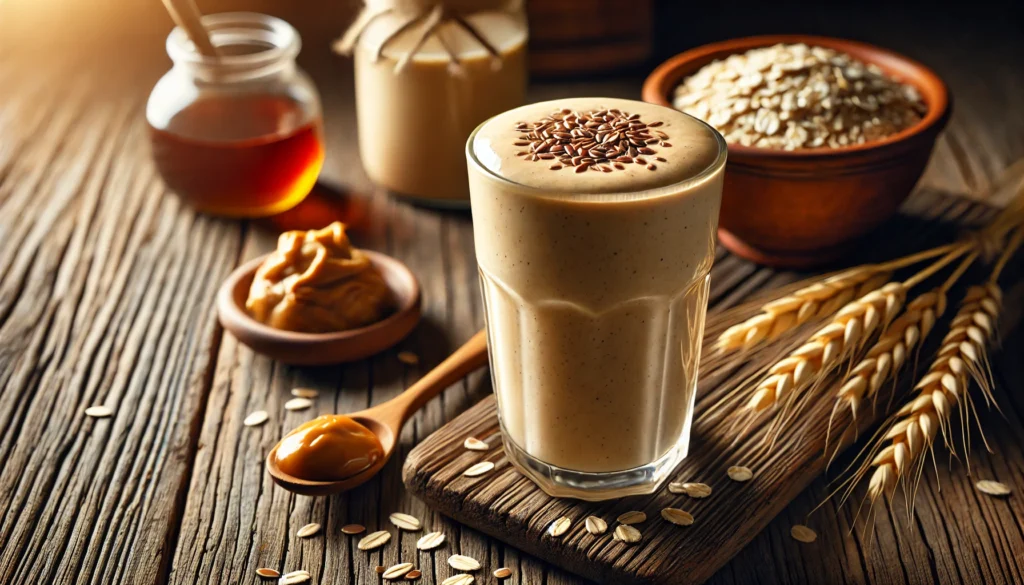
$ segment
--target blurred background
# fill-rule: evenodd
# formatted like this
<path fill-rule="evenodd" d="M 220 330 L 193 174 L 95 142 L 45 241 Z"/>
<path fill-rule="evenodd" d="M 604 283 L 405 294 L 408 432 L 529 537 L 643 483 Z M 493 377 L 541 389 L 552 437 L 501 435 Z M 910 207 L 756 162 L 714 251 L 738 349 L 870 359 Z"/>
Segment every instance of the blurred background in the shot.
<path fill-rule="evenodd" d="M 692 2 L 673 0 L 525 0 L 530 21 L 531 101 L 582 93 L 638 98 L 643 78 L 655 65 L 677 52 L 715 40 L 766 33 L 809 33 L 850 38 L 887 47 L 927 64 L 948 82 L 957 105 L 952 125 L 956 135 L 970 137 L 959 147 L 1007 154 L 977 160 L 978 168 L 967 173 L 992 178 L 1015 157 L 1024 156 L 1024 137 L 1004 132 L 991 133 L 963 103 L 977 111 L 994 112 L 1021 108 L 1010 96 L 1024 96 L 1024 87 L 990 87 L 994 84 L 1013 84 L 1020 76 L 1004 74 L 1024 67 L 1024 2 L 1009 0 L 980 0 L 954 3 L 928 2 L 901 3 L 878 0 L 855 2 L 790 3 L 738 0 L 727 2 Z M 160 0 L 0 0 L 0 60 L 22 64 L 41 77 L 82 74 L 109 91 L 147 91 L 170 66 L 163 42 L 173 25 Z M 361 4 L 358 0 L 197 0 L 203 13 L 242 10 L 263 12 L 284 18 L 298 29 L 305 43 L 299 63 L 312 75 L 324 99 L 329 151 L 323 176 L 360 188 L 371 188 L 355 158 L 332 156 L 331 144 L 355 138 L 343 134 L 351 115 L 351 67 L 348 59 L 331 53 L 331 44 L 348 25 Z M 984 191 L 984 178 L 963 187 L 967 194 Z M 941 170 L 931 169 L 923 181 L 942 178 Z M 961 159 L 971 160 L 969 151 Z"/>

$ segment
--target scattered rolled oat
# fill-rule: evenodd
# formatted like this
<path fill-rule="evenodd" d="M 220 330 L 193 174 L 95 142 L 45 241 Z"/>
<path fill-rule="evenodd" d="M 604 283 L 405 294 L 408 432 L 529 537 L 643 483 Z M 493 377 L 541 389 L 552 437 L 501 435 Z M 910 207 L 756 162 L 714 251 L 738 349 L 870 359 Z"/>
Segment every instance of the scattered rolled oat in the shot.
<path fill-rule="evenodd" d="M 616 520 L 621 524 L 631 525 L 641 523 L 646 521 L 647 517 L 645 513 L 641 511 L 630 511 L 620 515 Z"/>
<path fill-rule="evenodd" d="M 481 440 L 477 439 L 473 437 L 469 437 L 464 441 L 464 446 L 467 450 L 480 451 L 487 451 L 491 448 L 489 444 Z"/>
<path fill-rule="evenodd" d="M 357 549 L 365 551 L 372 550 L 382 546 L 391 540 L 391 534 L 386 531 L 378 531 L 369 534 L 361 539 L 357 544 Z"/>
<path fill-rule="evenodd" d="M 500 580 L 508 578 L 512 575 L 512 570 L 505 567 L 503 567 L 498 569 L 493 572 L 494 577 Z"/>
<path fill-rule="evenodd" d="M 249 427 L 258 426 L 264 424 L 269 418 L 269 414 L 264 410 L 258 410 L 249 414 L 243 421 L 243 425 Z"/>
<path fill-rule="evenodd" d="M 419 579 L 422 575 L 421 571 L 417 570 L 413 570 L 411 571 L 405 575 L 405 578 L 409 580 L 415 580 Z"/>
<path fill-rule="evenodd" d="M 321 529 L 321 525 L 317 523 L 310 523 L 305 525 L 298 530 L 296 535 L 301 538 L 306 538 L 311 537 L 319 533 Z"/>
<path fill-rule="evenodd" d="M 624 524 L 620 524 L 614 531 L 614 540 L 621 541 L 630 544 L 639 542 L 642 536 L 639 530 L 638 530 L 632 526 Z"/>
<path fill-rule="evenodd" d="M 285 403 L 284 408 L 289 411 L 298 411 L 307 409 L 311 407 L 313 403 L 310 399 L 304 398 L 294 398 L 289 400 Z"/>
<path fill-rule="evenodd" d="M 721 132 L 729 143 L 766 148 L 790 150 L 825 147 L 836 148 L 883 139 L 919 122 L 927 109 L 916 89 L 889 76 L 875 65 L 862 63 L 847 54 L 823 47 L 810 47 L 804 44 L 777 45 L 752 50 L 710 63 L 688 78 L 675 90 L 674 107 L 704 120 Z"/>
<path fill-rule="evenodd" d="M 1011 491 L 1010 487 L 1000 482 L 992 480 L 979 480 L 975 485 L 978 490 L 988 495 L 1000 497 L 1010 495 Z"/>
<path fill-rule="evenodd" d="M 481 567 L 480 563 L 475 558 L 463 555 L 457 554 L 449 557 L 447 563 L 455 570 L 466 572 L 479 570 Z"/>
<path fill-rule="evenodd" d="M 706 484 L 690 482 L 674 482 L 669 485 L 669 492 L 676 494 L 684 494 L 690 497 L 697 498 L 704 498 L 710 496 L 712 492 L 711 487 Z"/>
<path fill-rule="evenodd" d="M 691 513 L 675 508 L 666 508 L 661 511 L 661 516 L 667 521 L 673 524 L 683 526 L 689 526 L 694 523 L 694 519 Z"/>
<path fill-rule="evenodd" d="M 277 570 L 269 568 L 256 568 L 256 574 L 260 577 L 266 579 L 275 579 L 280 577 L 280 574 Z"/>
<path fill-rule="evenodd" d="M 796 540 L 805 543 L 813 543 L 817 538 L 816 532 L 812 529 L 803 525 L 794 525 L 791 529 L 791 536 Z"/>
<path fill-rule="evenodd" d="M 471 585 L 475 580 L 473 576 L 468 574 L 458 574 L 447 578 L 443 581 L 441 585 Z"/>
<path fill-rule="evenodd" d="M 733 480 L 739 482 L 746 482 L 753 478 L 753 473 L 749 468 L 741 466 L 730 466 L 727 471 L 728 476 Z"/>
<path fill-rule="evenodd" d="M 588 532 L 593 535 L 599 535 L 604 534 L 607 530 L 607 523 L 601 518 L 594 516 L 588 516 L 585 521 L 585 527 Z"/>
<path fill-rule="evenodd" d="M 421 522 L 417 517 L 402 513 L 394 513 L 390 515 L 390 520 L 398 529 L 409 531 L 419 531 L 421 528 Z"/>
<path fill-rule="evenodd" d="M 419 362 L 419 358 L 417 354 L 407 351 L 399 352 L 397 356 L 399 361 L 407 365 L 417 365 Z"/>
<path fill-rule="evenodd" d="M 302 388 L 293 388 L 291 391 L 292 396 L 297 397 L 311 399 L 318 397 L 319 393 L 316 389 Z"/>
<path fill-rule="evenodd" d="M 548 534 L 553 537 L 559 537 L 566 533 L 570 527 L 572 523 L 571 519 L 565 516 L 562 516 L 554 521 L 548 528 Z"/>
<path fill-rule="evenodd" d="M 86 416 L 97 418 L 104 418 L 112 416 L 113 410 L 109 407 L 101 405 L 86 408 L 84 412 Z"/>
<path fill-rule="evenodd" d="M 482 461 L 472 466 L 463 472 L 463 475 L 470 477 L 474 477 L 482 475 L 494 469 L 495 466 L 493 462 L 487 461 Z"/>
<path fill-rule="evenodd" d="M 348 535 L 355 535 L 363 533 L 367 529 L 363 526 L 358 524 L 349 524 L 341 527 L 341 532 Z"/>
<path fill-rule="evenodd" d="M 424 551 L 431 550 L 440 546 L 445 540 L 445 535 L 441 532 L 432 532 L 425 535 L 418 540 L 416 544 L 417 548 Z"/>
<path fill-rule="evenodd" d="M 397 564 L 385 570 L 382 575 L 382 578 L 386 580 L 396 580 L 403 577 L 413 569 L 413 564 L 409 562 Z"/>
<path fill-rule="evenodd" d="M 304 570 L 298 570 L 286 574 L 281 577 L 279 581 L 279 585 L 292 585 L 309 581 L 311 577 L 309 572 Z"/>

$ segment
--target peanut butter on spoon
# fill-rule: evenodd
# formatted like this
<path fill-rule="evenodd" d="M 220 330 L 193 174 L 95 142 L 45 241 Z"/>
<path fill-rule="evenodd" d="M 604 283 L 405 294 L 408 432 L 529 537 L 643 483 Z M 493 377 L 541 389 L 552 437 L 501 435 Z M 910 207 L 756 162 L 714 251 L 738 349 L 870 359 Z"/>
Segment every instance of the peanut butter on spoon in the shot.
<path fill-rule="evenodd" d="M 276 450 L 275 458 L 279 469 L 294 477 L 312 481 L 337 481 L 353 476 L 370 467 L 384 456 L 384 450 L 377 436 L 363 425 L 344 415 L 323 415 L 296 428 L 283 439 Z"/>

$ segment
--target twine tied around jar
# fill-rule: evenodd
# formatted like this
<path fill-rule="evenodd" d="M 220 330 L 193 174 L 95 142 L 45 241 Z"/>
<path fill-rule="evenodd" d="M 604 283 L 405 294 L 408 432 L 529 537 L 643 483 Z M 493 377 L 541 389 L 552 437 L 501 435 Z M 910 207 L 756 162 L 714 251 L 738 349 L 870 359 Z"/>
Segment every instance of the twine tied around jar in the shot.
<path fill-rule="evenodd" d="M 365 0 L 365 4 L 355 20 L 333 46 L 334 50 L 340 54 L 351 55 L 361 35 L 374 20 L 386 14 L 396 15 L 397 19 L 393 29 L 385 34 L 370 47 L 375 61 L 379 60 L 389 42 L 418 23 L 423 23 L 410 49 L 398 59 L 394 69 L 396 74 L 401 72 L 431 36 L 435 37 L 450 59 L 449 72 L 457 75 L 462 69 L 458 54 L 444 38 L 436 33 L 443 24 L 452 23 L 461 28 L 486 50 L 491 57 L 492 68 L 500 69 L 502 65 L 502 56 L 494 44 L 487 39 L 486 34 L 467 20 L 466 16 L 477 12 L 496 11 L 513 13 L 522 10 L 522 0 Z"/>

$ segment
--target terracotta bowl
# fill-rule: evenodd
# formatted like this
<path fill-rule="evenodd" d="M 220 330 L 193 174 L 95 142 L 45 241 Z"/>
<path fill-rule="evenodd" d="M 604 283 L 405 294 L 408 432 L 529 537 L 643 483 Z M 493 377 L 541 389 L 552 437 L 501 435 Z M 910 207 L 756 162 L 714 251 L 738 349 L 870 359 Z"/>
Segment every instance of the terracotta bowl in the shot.
<path fill-rule="evenodd" d="M 259 257 L 239 267 L 228 277 L 219 290 L 216 303 L 220 323 L 240 341 L 255 351 L 285 363 L 297 365 L 323 365 L 354 361 L 368 357 L 393 346 L 410 333 L 419 321 L 421 314 L 421 298 L 419 284 L 412 272 L 401 262 L 383 254 L 364 250 L 375 267 L 379 269 L 398 302 L 398 310 L 385 319 L 362 328 L 333 333 L 298 333 L 273 328 L 255 320 L 245 311 L 245 303 L 256 269 L 267 256 Z"/>
<path fill-rule="evenodd" d="M 884 140 L 834 149 L 824 148 L 784 151 L 729 144 L 719 231 L 720 242 L 734 253 L 764 264 L 787 267 L 804 267 L 837 259 L 859 238 L 892 216 L 920 179 L 938 136 L 950 117 L 951 103 L 946 86 L 933 71 L 916 62 L 892 52 L 863 43 L 831 38 L 800 35 L 780 35 L 743 38 L 706 45 L 681 53 L 657 67 L 643 83 L 643 100 L 669 107 L 676 85 L 706 64 L 729 55 L 779 43 L 804 43 L 838 50 L 873 65 L 917 89 L 929 109 L 922 121 Z"/>

